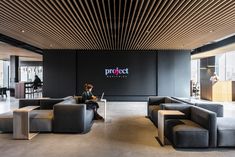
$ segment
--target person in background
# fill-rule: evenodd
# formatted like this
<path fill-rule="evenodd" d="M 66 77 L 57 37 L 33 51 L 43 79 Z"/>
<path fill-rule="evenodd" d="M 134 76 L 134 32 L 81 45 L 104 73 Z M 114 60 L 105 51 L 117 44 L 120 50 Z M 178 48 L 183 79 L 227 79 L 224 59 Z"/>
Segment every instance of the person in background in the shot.
<path fill-rule="evenodd" d="M 99 106 L 97 102 L 96 102 L 97 100 L 96 95 L 95 97 L 92 93 L 93 85 L 89 84 L 85 84 L 84 86 L 84 90 L 85 90 L 82 94 L 82 98 L 83 102 L 87 105 L 87 109 L 92 109 L 94 112 L 94 119 L 99 120 L 104 120 L 104 118 L 98 114 L 97 109 L 98 111 Z"/>
<path fill-rule="evenodd" d="M 216 73 L 215 71 L 211 77 L 210 78 L 210 82 L 211 80 L 212 84 L 214 84 L 219 81 L 219 78 L 217 74 Z"/>
<path fill-rule="evenodd" d="M 36 75 L 35 74 L 35 78 L 33 82 L 33 89 L 36 90 L 39 88 L 37 87 L 41 87 L 41 82 L 40 78 Z"/>

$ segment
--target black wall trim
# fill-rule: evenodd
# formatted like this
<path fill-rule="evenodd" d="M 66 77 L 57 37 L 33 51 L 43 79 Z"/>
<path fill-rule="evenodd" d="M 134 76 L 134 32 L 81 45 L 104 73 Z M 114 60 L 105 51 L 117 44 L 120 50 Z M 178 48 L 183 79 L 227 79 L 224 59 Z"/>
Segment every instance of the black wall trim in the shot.
<path fill-rule="evenodd" d="M 228 38 L 220 41 L 218 42 L 213 43 L 197 48 L 191 52 L 191 56 L 192 55 L 205 52 L 208 51 L 210 51 L 224 46 L 235 43 L 235 35 L 233 36 Z"/>
<path fill-rule="evenodd" d="M 42 55 L 43 53 L 42 49 L 39 48 L 26 43 L 10 37 L 2 34 L 0 32 L 0 41 L 4 42 L 16 47 L 21 48 L 35 52 Z"/>

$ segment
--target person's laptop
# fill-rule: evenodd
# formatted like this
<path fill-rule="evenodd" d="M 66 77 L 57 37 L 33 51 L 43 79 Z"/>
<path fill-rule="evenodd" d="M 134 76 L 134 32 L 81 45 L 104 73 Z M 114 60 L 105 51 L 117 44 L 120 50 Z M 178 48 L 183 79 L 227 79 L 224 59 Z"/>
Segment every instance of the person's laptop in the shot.
<path fill-rule="evenodd" d="M 102 101 L 104 96 L 104 91 L 101 96 L 101 97 L 97 100 Z"/>

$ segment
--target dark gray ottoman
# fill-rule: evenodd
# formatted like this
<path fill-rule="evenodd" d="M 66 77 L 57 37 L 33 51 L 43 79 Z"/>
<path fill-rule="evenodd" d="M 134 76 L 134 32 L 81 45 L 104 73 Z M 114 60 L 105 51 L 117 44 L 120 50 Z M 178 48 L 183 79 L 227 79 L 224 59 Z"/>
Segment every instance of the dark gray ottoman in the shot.
<path fill-rule="evenodd" d="M 13 131 L 13 112 L 11 111 L 9 112 L 8 112 L 0 114 L 0 131 L 3 132 L 8 132 L 6 133 L 11 132 Z"/>
<path fill-rule="evenodd" d="M 52 131 L 52 127 L 53 111 L 51 110 L 34 110 L 30 112 L 30 131 L 35 132 L 50 132 Z M 7 113 L 0 114 L 0 131 L 5 132 L 13 132 L 13 112 L 11 111 L 9 112 L 5 112 Z"/>
<path fill-rule="evenodd" d="M 218 147 L 235 147 L 235 118 L 231 117 L 220 117 L 222 118 L 217 118 L 217 137 L 218 135 L 217 140 L 218 140 L 217 143 Z"/>
<path fill-rule="evenodd" d="M 209 140 L 208 142 L 209 136 L 208 130 L 205 129 L 196 123 L 190 120 L 180 120 L 185 124 L 180 124 L 173 127 L 173 144 L 175 147 L 184 148 L 190 148 L 197 147 L 195 148 L 204 147 L 208 147 L 209 145 Z"/>

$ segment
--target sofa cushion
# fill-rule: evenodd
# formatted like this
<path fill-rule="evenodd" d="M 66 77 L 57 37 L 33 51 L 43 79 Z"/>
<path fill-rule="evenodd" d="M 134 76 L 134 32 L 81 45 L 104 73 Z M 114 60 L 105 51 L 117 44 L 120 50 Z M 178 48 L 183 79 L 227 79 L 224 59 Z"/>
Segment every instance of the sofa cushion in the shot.
<path fill-rule="evenodd" d="M 51 110 L 34 110 L 30 112 L 30 131 L 35 132 L 50 132 L 52 131 L 52 127 L 53 111 Z"/>
<path fill-rule="evenodd" d="M 217 133 L 218 137 L 217 140 L 218 138 L 217 145 L 220 147 L 235 147 L 235 118 L 233 117 L 220 117 L 222 118 L 217 118 Z"/>
<path fill-rule="evenodd" d="M 52 127 L 53 111 L 51 110 L 34 110 L 30 112 L 30 131 L 35 132 L 50 132 L 52 131 Z M 11 112 L 5 112 L 7 113 L 0 114 L 0 131 L 5 132 L 13 132 L 13 111 L 9 111 Z"/>
<path fill-rule="evenodd" d="M 179 119 L 167 119 L 165 120 L 164 129 L 164 134 L 167 139 L 171 141 L 173 141 L 173 129 L 176 125 L 183 124 L 185 124 Z"/>
<path fill-rule="evenodd" d="M 180 124 L 173 127 L 173 145 L 177 147 L 183 147 L 181 148 L 188 147 L 186 148 L 195 147 L 208 147 L 209 145 L 209 135 L 208 130 L 205 129 L 196 123 L 190 120 L 180 120 L 185 124 Z"/>

